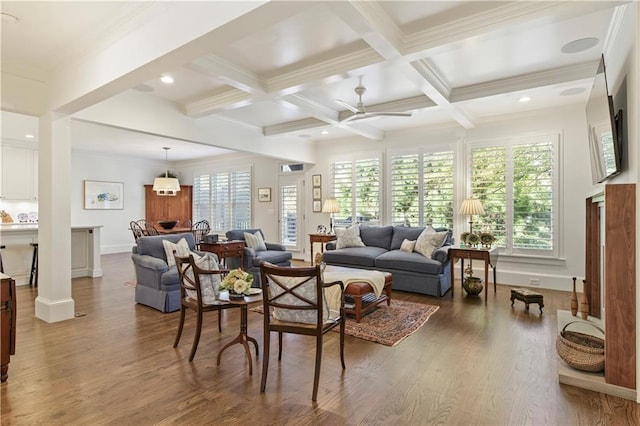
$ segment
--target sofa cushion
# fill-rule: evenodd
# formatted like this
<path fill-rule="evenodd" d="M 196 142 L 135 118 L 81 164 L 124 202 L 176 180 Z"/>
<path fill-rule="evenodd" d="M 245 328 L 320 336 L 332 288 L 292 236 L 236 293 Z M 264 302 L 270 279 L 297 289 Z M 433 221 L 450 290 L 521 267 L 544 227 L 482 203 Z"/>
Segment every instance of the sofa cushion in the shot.
<path fill-rule="evenodd" d="M 420 235 L 424 229 L 423 227 L 412 227 L 394 226 L 393 229 L 393 233 L 392 240 L 390 246 L 390 250 L 396 250 L 400 248 L 402 243 L 405 239 L 410 240 L 416 240 Z"/>
<path fill-rule="evenodd" d="M 139 255 L 147 255 L 167 261 L 166 255 L 162 241 L 167 240 L 175 243 L 184 238 L 187 242 L 191 250 L 195 248 L 195 241 L 192 233 L 180 233 L 178 234 L 152 236 L 144 236 L 139 238 L 136 242 L 137 245 L 136 250 Z"/>
<path fill-rule="evenodd" d="M 256 251 L 253 260 L 253 266 L 258 267 L 261 261 L 265 261 L 276 265 L 283 266 L 289 266 L 292 255 L 290 252 L 284 251 L 264 250 L 266 251 Z"/>
<path fill-rule="evenodd" d="M 172 266 L 176 264 L 173 252 L 176 251 L 177 256 L 186 256 L 190 253 L 190 249 L 188 244 L 186 240 L 183 238 L 176 243 L 174 243 L 165 239 L 162 242 L 164 248 L 168 266 Z"/>
<path fill-rule="evenodd" d="M 230 240 L 239 240 L 244 241 L 244 232 L 254 234 L 258 231 L 262 236 L 264 241 L 264 238 L 265 240 L 264 234 L 261 229 L 257 228 L 253 229 L 244 229 L 230 230 L 226 232 L 226 237 Z"/>
<path fill-rule="evenodd" d="M 416 244 L 416 240 L 409 240 L 405 239 L 402 243 L 400 250 L 401 251 L 410 253 L 413 252 Z"/>
<path fill-rule="evenodd" d="M 391 245 L 393 230 L 393 226 L 368 226 L 360 225 L 360 236 L 364 245 L 383 248 L 389 250 Z"/>
<path fill-rule="evenodd" d="M 245 232 L 243 235 L 247 246 L 257 251 L 263 251 L 267 249 L 262 234 L 258 231 L 259 232 L 251 233 Z"/>
<path fill-rule="evenodd" d="M 324 261 L 328 264 L 346 264 L 356 266 L 366 266 L 371 267 L 375 266 L 375 260 L 377 256 L 387 252 L 385 249 L 377 247 L 351 247 L 353 248 L 348 248 L 326 251 L 324 252 L 323 257 Z"/>
<path fill-rule="evenodd" d="M 345 229 L 340 229 L 336 230 L 337 241 L 336 244 L 337 249 L 353 247 L 362 247 L 365 245 L 362 240 L 360 236 L 360 226 L 357 224 Z"/>
<path fill-rule="evenodd" d="M 442 272 L 442 263 L 426 257 L 416 252 L 410 253 L 403 252 L 399 250 L 392 250 L 378 256 L 375 260 L 375 267 L 383 268 L 386 270 L 398 270 L 437 275 Z"/>
<path fill-rule="evenodd" d="M 445 240 L 447 231 L 435 232 L 434 228 L 428 227 L 421 233 L 416 242 L 414 250 L 418 253 L 426 257 L 430 258 L 433 251 L 441 247 Z"/>

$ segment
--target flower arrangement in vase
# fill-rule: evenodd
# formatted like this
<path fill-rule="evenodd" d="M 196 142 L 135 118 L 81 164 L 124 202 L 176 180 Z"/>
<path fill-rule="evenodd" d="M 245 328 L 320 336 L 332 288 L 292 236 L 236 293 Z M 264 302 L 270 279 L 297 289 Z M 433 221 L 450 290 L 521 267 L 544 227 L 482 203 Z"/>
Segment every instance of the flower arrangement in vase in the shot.
<path fill-rule="evenodd" d="M 480 244 L 486 248 L 491 248 L 492 243 L 496 241 L 496 237 L 490 232 L 484 231 L 478 233 L 464 232 L 460 235 L 461 242 L 471 247 L 476 247 Z"/>
<path fill-rule="evenodd" d="M 253 275 L 238 268 L 230 270 L 228 274 L 223 278 L 219 287 L 219 291 L 228 290 L 230 298 L 241 298 L 245 295 L 248 295 L 253 281 Z"/>

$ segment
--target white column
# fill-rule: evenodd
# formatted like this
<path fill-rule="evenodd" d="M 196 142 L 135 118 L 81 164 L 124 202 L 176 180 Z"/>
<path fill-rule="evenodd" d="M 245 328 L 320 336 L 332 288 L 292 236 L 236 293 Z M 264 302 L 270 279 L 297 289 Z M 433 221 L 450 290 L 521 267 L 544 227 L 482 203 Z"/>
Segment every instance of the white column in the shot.
<path fill-rule="evenodd" d="M 39 198 L 39 265 L 38 296 L 35 302 L 35 315 L 46 322 L 55 322 L 74 318 L 74 301 L 71 296 L 71 243 L 70 172 L 71 163 L 70 132 L 70 116 L 49 112 L 39 118 L 39 172 L 38 176 Z"/>

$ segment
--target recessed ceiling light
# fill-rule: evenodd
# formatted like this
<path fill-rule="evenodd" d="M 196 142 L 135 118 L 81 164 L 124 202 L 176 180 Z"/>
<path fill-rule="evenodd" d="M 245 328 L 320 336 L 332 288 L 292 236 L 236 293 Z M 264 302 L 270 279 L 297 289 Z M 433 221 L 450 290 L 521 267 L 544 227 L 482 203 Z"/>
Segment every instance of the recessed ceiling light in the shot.
<path fill-rule="evenodd" d="M 561 52 L 566 54 L 577 53 L 585 51 L 595 46 L 599 43 L 599 38 L 588 37 L 586 38 L 578 39 L 570 42 L 561 47 Z"/>
<path fill-rule="evenodd" d="M 322 135 L 326 135 L 329 134 L 329 131 L 325 130 L 323 130 L 320 132 Z"/>
<path fill-rule="evenodd" d="M 586 88 L 577 87 L 575 88 L 571 88 L 564 90 L 560 92 L 560 96 L 572 96 L 580 94 L 586 91 Z"/>
<path fill-rule="evenodd" d="M 18 22 L 19 20 L 17 17 L 11 14 L 4 12 L 0 12 L 0 13 L 2 16 L 2 22 L 14 24 Z"/>
<path fill-rule="evenodd" d="M 532 99 L 528 96 L 522 96 L 518 101 L 521 103 L 525 103 L 530 101 Z"/>
<path fill-rule="evenodd" d="M 172 76 L 168 75 L 164 75 L 161 77 L 161 81 L 166 84 L 172 84 L 174 83 L 174 79 Z"/>
<path fill-rule="evenodd" d="M 30 139 L 34 139 L 35 137 L 34 135 L 30 134 L 25 134 L 25 136 L 24 134 L 25 138 Z"/>

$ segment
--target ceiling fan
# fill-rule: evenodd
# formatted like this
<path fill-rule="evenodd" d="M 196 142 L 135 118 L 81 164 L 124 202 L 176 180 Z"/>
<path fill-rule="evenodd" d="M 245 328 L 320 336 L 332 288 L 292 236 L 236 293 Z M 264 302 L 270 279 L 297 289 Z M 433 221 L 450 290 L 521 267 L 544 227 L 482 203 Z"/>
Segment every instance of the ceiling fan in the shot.
<path fill-rule="evenodd" d="M 412 115 L 412 112 L 367 112 L 362 101 L 362 96 L 367 89 L 360 83 L 354 90 L 358 97 L 358 101 L 355 107 L 344 101 L 337 99 L 335 101 L 354 113 L 353 114 L 340 122 L 343 123 L 355 120 L 372 117 L 381 116 L 389 116 L 408 117 Z"/>

